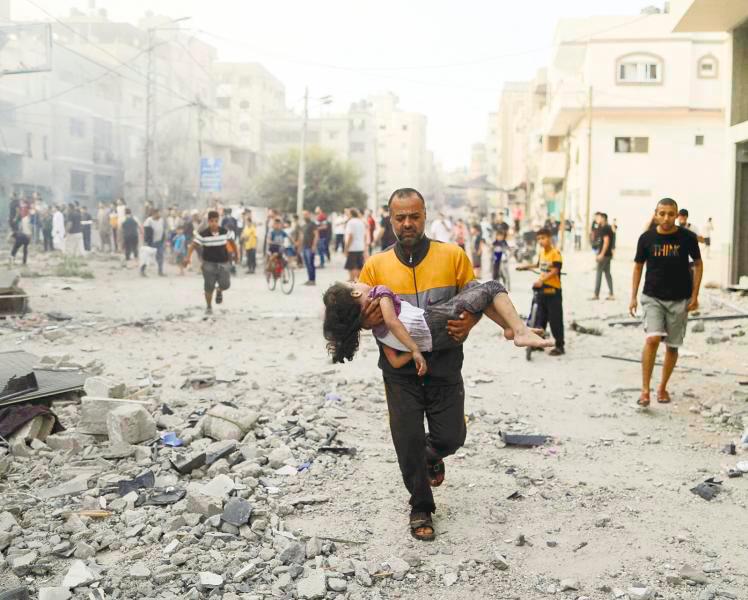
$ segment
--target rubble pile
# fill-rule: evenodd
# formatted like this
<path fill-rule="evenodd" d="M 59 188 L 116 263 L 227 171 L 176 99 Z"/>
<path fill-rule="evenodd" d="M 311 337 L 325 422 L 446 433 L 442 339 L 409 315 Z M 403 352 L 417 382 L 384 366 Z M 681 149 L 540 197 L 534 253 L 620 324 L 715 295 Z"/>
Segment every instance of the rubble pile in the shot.
<path fill-rule="evenodd" d="M 33 438 L 21 453 L 7 448 L 0 449 L 1 494 L 0 543 L 7 579 L 44 599 L 88 597 L 93 590 L 103 592 L 106 598 L 258 598 L 289 595 L 307 599 L 331 597 L 371 585 L 376 572 L 402 580 L 410 566 L 397 558 L 388 565 L 371 565 L 335 557 L 336 542 L 289 530 L 284 519 L 298 511 L 308 513 L 331 498 L 319 492 L 322 481 L 349 470 L 353 452 L 319 452 L 320 447 L 341 449 L 338 400 L 327 398 L 322 378 L 290 394 L 265 394 L 255 386 L 242 384 L 237 373 L 200 372 L 188 375 L 182 394 L 186 398 L 172 407 L 159 403 L 160 388 L 141 389 L 101 377 L 88 378 L 80 404 L 51 405 L 66 431 Z M 212 402 L 197 397 L 208 387 L 221 387 L 230 401 Z"/>

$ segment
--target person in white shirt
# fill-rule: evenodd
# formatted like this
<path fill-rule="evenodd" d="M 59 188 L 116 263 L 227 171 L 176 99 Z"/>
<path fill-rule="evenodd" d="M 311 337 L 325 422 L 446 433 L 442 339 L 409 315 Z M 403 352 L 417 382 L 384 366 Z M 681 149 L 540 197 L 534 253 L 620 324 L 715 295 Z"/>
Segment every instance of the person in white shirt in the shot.
<path fill-rule="evenodd" d="M 452 238 L 451 231 L 452 227 L 445 217 L 443 213 L 439 213 L 438 217 L 432 224 L 430 235 L 431 239 L 445 243 L 450 242 Z"/>
<path fill-rule="evenodd" d="M 357 281 L 364 264 L 366 244 L 366 227 L 363 221 L 361 220 L 359 211 L 354 208 L 349 209 L 351 217 L 348 221 L 345 228 L 345 244 L 344 249 L 346 257 L 345 269 L 349 271 L 349 281 Z"/>
<path fill-rule="evenodd" d="M 334 252 L 344 251 L 345 245 L 345 240 L 346 218 L 344 214 L 337 214 L 337 213 L 332 216 L 334 240 Z"/>

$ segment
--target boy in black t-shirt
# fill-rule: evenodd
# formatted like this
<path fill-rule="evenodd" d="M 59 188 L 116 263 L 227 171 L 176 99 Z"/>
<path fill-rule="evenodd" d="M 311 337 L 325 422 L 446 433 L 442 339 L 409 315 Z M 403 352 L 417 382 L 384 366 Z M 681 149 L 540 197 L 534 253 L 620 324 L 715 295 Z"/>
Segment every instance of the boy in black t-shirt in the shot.
<path fill-rule="evenodd" d="M 650 383 L 658 347 L 661 340 L 665 339 L 666 349 L 662 378 L 657 393 L 657 400 L 661 403 L 671 402 L 667 384 L 678 360 L 678 348 L 682 345 L 686 330 L 688 312 L 698 309 L 698 297 L 703 271 L 703 266 L 696 234 L 675 225 L 678 208 L 674 200 L 667 197 L 658 203 L 655 212 L 656 228 L 651 228 L 639 237 L 633 275 L 630 314 L 636 316 L 638 290 L 645 263 L 647 267 L 642 299 L 645 329 L 647 335 L 642 357 L 642 390 L 638 403 L 642 408 L 650 404 Z M 693 277 L 689 266 L 689 257 L 693 258 Z"/>
<path fill-rule="evenodd" d="M 204 291 L 206 306 L 206 314 L 212 314 L 212 303 L 214 291 L 216 304 L 221 304 L 223 300 L 223 294 L 230 286 L 230 263 L 231 257 L 238 262 L 239 256 L 233 232 L 219 225 L 219 212 L 211 210 L 208 214 L 208 227 L 196 232 L 190 245 L 184 266 L 188 268 L 194 250 L 202 248 L 202 271 L 204 282 Z"/>

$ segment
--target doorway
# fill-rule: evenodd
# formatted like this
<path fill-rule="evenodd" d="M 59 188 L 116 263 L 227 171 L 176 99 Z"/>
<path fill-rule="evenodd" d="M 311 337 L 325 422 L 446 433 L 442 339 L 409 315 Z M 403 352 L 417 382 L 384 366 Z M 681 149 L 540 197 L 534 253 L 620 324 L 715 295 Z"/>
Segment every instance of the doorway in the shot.
<path fill-rule="evenodd" d="M 736 156 L 737 160 L 736 169 L 735 201 L 732 262 L 731 275 L 731 283 L 737 284 L 741 276 L 748 276 L 748 141 L 736 144 Z"/>

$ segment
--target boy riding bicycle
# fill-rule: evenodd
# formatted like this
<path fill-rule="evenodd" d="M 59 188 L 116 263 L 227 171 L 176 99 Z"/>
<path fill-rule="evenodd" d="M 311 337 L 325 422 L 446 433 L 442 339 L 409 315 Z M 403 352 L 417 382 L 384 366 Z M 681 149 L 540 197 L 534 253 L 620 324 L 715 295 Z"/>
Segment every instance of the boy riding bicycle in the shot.
<path fill-rule="evenodd" d="M 266 273 L 270 273 L 277 269 L 279 263 L 282 269 L 284 262 L 283 254 L 285 241 L 289 238 L 287 232 L 283 230 L 281 218 L 275 218 L 268 239 L 268 258 L 265 265 L 265 269 Z"/>

